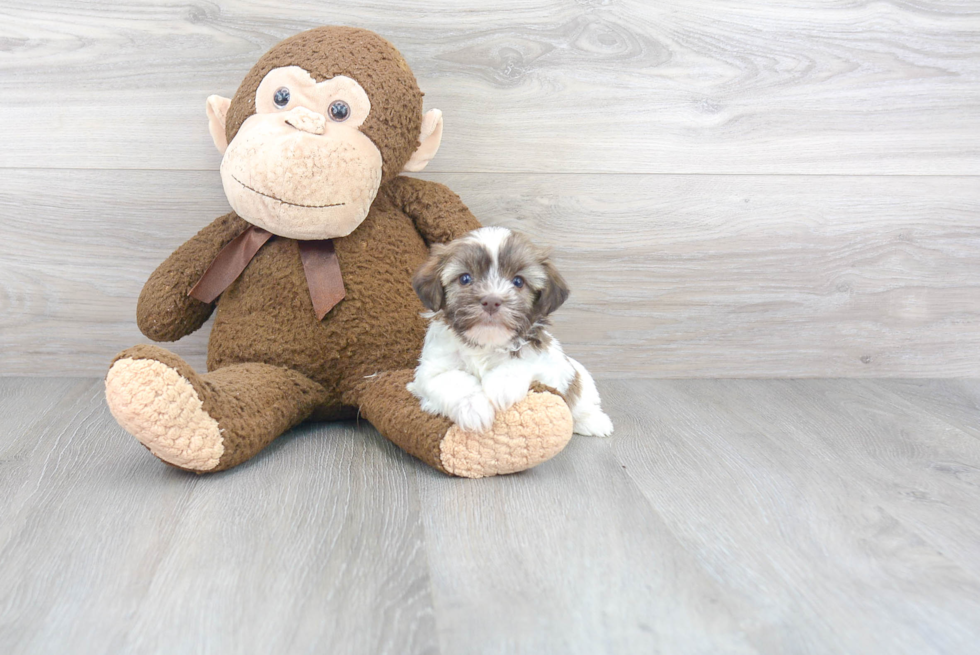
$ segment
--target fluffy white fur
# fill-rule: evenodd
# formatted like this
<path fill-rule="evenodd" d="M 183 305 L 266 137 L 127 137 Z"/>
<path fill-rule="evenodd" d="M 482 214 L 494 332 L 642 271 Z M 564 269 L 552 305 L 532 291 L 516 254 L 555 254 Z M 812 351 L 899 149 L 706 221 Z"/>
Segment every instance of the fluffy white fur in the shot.
<path fill-rule="evenodd" d="M 538 334 L 545 336 L 544 347 L 530 345 L 505 327 L 495 324 L 477 325 L 467 331 L 464 339 L 440 316 L 441 312 L 433 312 L 424 342 L 423 351 L 413 380 L 407 388 L 420 399 L 423 411 L 448 417 L 465 430 L 480 431 L 490 428 L 496 411 L 504 410 L 526 397 L 532 382 L 539 382 L 565 395 L 577 380 L 578 392 L 570 395 L 569 403 L 574 422 L 574 433 L 591 436 L 608 436 L 613 430 L 612 422 L 600 408 L 600 399 L 594 380 L 581 364 L 565 355 L 558 341 L 538 326 Z M 463 238 L 477 240 L 491 252 L 493 264 L 485 282 L 498 293 L 511 281 L 502 279 L 496 270 L 497 262 L 496 251 L 510 231 L 503 228 L 482 228 Z M 445 284 L 460 273 L 452 270 L 443 280 Z M 536 273 L 533 263 L 527 271 L 531 277 Z"/>

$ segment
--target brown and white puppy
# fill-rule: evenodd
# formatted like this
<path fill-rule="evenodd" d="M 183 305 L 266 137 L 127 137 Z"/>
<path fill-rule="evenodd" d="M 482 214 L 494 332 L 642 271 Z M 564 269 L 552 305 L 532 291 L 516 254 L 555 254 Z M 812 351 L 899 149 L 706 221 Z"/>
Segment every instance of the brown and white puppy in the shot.
<path fill-rule="evenodd" d="M 419 364 L 408 388 L 420 400 L 423 411 L 448 417 L 465 430 L 480 431 L 490 428 L 496 411 L 504 410 L 525 397 L 533 381 L 556 389 L 565 396 L 574 420 L 574 432 L 587 436 L 609 436 L 613 423 L 601 409 L 599 395 L 592 378 L 582 365 L 564 354 L 558 341 L 546 330 L 549 315 L 564 303 L 570 291 L 546 253 L 522 235 L 502 227 L 484 227 L 446 245 L 433 245 L 430 258 L 413 278 L 413 287 L 427 309 L 432 312 Z"/>

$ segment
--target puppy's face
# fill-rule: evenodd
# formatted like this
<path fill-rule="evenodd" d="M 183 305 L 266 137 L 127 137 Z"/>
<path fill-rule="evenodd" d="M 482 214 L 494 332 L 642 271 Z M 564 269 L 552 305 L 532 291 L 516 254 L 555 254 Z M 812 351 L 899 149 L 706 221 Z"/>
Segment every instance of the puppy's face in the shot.
<path fill-rule="evenodd" d="M 459 336 L 471 344 L 487 346 L 502 346 L 525 334 L 539 321 L 562 305 L 569 295 L 567 285 L 548 258 L 547 252 L 535 246 L 523 235 L 498 226 L 478 229 L 448 244 L 434 244 L 429 259 L 413 278 L 413 287 L 427 309 L 442 312 L 446 321 Z"/>

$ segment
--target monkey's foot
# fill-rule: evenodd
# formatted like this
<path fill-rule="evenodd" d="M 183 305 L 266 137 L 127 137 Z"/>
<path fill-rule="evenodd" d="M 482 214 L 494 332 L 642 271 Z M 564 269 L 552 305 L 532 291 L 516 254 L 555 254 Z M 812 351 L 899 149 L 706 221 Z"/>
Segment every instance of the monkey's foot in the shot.
<path fill-rule="evenodd" d="M 498 412 L 490 430 L 483 432 L 469 432 L 453 424 L 440 442 L 439 456 L 442 466 L 448 473 L 462 477 L 477 478 L 517 472 L 531 468 L 553 457 L 566 446 L 572 435 L 573 420 L 567 405 L 559 396 L 547 392 L 533 393 L 504 412 Z"/>
<path fill-rule="evenodd" d="M 210 471 L 217 467 L 224 451 L 222 435 L 217 421 L 204 410 L 202 400 L 190 381 L 175 368 L 154 358 L 127 356 L 127 350 L 112 365 L 105 379 L 106 397 L 110 410 L 120 425 L 150 450 L 152 454 L 167 463 L 183 469 L 200 472 Z M 155 348 L 173 359 L 180 359 L 163 349 Z M 141 350 L 154 348 L 145 345 Z"/>
<path fill-rule="evenodd" d="M 439 470 L 452 475 L 474 478 L 513 473 L 531 468 L 553 457 L 563 449 L 572 436 L 573 420 L 568 406 L 560 396 L 536 385 L 526 397 L 507 410 L 497 413 L 490 429 L 483 432 L 468 432 L 453 424 L 448 418 L 422 412 L 419 401 L 406 388 L 415 375 L 412 368 L 381 373 L 364 380 L 359 399 L 360 412 L 388 439 L 410 454 Z"/>

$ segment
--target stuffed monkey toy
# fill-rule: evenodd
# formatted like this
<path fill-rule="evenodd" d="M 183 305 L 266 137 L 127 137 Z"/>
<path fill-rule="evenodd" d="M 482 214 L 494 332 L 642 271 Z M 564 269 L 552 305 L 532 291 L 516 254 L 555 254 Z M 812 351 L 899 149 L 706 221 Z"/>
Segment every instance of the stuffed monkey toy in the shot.
<path fill-rule="evenodd" d="M 427 257 L 429 244 L 453 240 L 480 225 L 456 194 L 443 185 L 401 175 L 422 170 L 439 148 L 444 123 L 438 109 L 422 114 L 422 94 L 406 61 L 390 43 L 368 30 L 333 26 L 316 28 L 284 40 L 260 58 L 232 98 L 208 97 L 207 112 L 211 136 L 223 156 L 219 174 L 233 212 L 221 216 L 176 250 L 148 279 L 138 299 L 137 320 L 141 332 L 153 341 L 174 341 L 198 329 L 216 311 L 208 345 L 207 373 L 199 373 L 166 348 L 143 344 L 123 351 L 113 361 L 105 379 L 107 404 L 120 425 L 168 465 L 199 473 L 221 471 L 248 461 L 278 436 L 304 420 L 333 420 L 363 416 L 398 447 L 445 473 L 473 478 L 531 468 L 557 454 L 571 438 L 572 418 L 562 397 L 541 388 L 498 417 L 486 433 L 465 432 L 445 418 L 426 414 L 405 387 L 413 376 L 426 327 L 420 302 L 412 290 L 411 276 Z"/>

